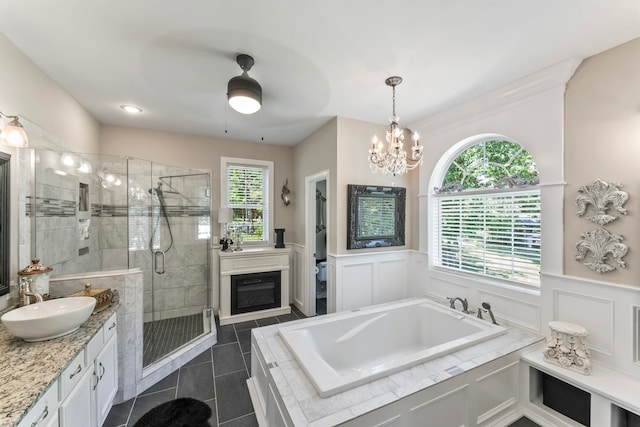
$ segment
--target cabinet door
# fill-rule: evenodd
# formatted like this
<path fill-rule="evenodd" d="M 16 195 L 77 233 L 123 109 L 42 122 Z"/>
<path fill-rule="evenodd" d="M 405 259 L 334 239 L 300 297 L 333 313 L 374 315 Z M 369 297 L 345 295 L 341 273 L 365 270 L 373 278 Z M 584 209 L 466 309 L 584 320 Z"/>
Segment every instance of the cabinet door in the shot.
<path fill-rule="evenodd" d="M 51 427 L 49 426 L 57 427 L 58 425 L 57 417 L 59 396 L 58 391 L 58 382 L 56 379 L 53 383 L 41 398 L 37 400 L 29 411 L 18 425 L 18 427 Z"/>
<path fill-rule="evenodd" d="M 74 387 L 69 393 L 67 397 L 61 404 L 59 410 L 59 419 L 60 427 L 72 427 L 85 426 L 90 427 L 95 426 L 95 418 L 92 409 L 92 382 L 93 374 L 92 370 L 87 370 Z"/>
<path fill-rule="evenodd" d="M 116 336 L 112 336 L 101 351 L 97 356 L 94 362 L 94 371 L 98 381 L 94 391 L 95 398 L 97 426 L 101 426 L 110 411 L 118 386 L 117 351 Z"/>

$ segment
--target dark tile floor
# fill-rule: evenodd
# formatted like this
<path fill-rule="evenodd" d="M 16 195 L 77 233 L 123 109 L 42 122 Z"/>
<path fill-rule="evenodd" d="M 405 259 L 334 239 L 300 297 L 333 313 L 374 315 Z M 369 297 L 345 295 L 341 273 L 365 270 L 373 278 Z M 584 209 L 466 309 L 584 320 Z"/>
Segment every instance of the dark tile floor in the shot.
<path fill-rule="evenodd" d="M 212 416 L 209 422 L 214 427 L 243 427 L 258 426 L 246 385 L 251 369 L 251 328 L 285 322 L 306 317 L 294 306 L 292 314 L 221 326 L 217 326 L 217 343 L 159 382 L 132 399 L 112 407 L 103 427 L 131 427 L 144 414 L 155 406 L 179 397 L 191 397 L 205 402 L 212 408 Z"/>
<path fill-rule="evenodd" d="M 532 421 L 528 418 L 523 416 L 524 417 L 522 417 L 511 424 L 507 427 L 540 427 L 538 424 Z"/>

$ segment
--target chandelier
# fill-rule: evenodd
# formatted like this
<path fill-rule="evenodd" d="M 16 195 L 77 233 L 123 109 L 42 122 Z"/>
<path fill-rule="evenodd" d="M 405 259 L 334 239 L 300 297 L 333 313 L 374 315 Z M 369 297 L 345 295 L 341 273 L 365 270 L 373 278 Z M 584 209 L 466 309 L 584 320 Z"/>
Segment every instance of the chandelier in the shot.
<path fill-rule="evenodd" d="M 423 147 L 419 142 L 419 136 L 416 131 L 413 135 L 413 139 L 414 143 L 411 148 L 411 159 L 407 159 L 407 154 L 404 148 L 404 131 L 398 125 L 399 117 L 396 116 L 395 107 L 395 87 L 402 82 L 402 78 L 397 76 L 386 78 L 385 83 L 393 88 L 393 109 L 389 127 L 386 132 L 386 137 L 387 147 L 385 148 L 382 141 L 377 139 L 377 135 L 374 135 L 368 157 L 371 169 L 374 173 L 381 172 L 382 174 L 395 176 L 404 174 L 415 168 L 422 163 Z"/>

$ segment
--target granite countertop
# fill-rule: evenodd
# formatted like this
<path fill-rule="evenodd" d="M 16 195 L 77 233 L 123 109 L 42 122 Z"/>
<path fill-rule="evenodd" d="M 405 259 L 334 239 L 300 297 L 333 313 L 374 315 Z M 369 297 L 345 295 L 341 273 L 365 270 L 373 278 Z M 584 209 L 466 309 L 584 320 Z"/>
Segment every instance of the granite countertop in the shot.
<path fill-rule="evenodd" d="M 279 335 L 278 330 L 283 325 L 274 325 L 253 329 L 252 334 L 263 355 L 267 366 L 294 425 L 299 426 L 313 425 L 314 427 L 331 426 L 343 423 L 378 408 L 503 356 L 522 349 L 532 344 L 542 341 L 543 337 L 525 331 L 517 327 L 501 324 L 506 329 L 506 333 L 494 338 L 404 370 L 326 398 L 321 398 L 295 358 Z M 296 322 L 312 322 L 317 318 L 308 318 Z"/>
<path fill-rule="evenodd" d="M 17 425 L 29 409 L 34 405 L 38 398 L 44 394 L 67 366 L 117 309 L 117 305 L 112 305 L 100 312 L 92 315 L 79 329 L 72 333 L 64 336 L 46 341 L 30 343 L 9 334 L 4 327 L 0 324 L 0 397 L 0 426 L 4 427 Z"/>

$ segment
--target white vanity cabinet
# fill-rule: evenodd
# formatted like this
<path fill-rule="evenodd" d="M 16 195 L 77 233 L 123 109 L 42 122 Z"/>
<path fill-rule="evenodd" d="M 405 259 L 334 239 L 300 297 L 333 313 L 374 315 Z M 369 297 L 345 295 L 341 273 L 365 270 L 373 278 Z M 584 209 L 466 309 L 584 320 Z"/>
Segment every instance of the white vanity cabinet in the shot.
<path fill-rule="evenodd" d="M 101 427 L 111 408 L 118 386 L 116 316 L 115 311 L 104 324 L 77 354 L 54 381 L 45 393 L 33 406 L 16 427 Z"/>
<path fill-rule="evenodd" d="M 116 337 L 112 336 L 107 342 L 102 350 L 97 356 L 94 361 L 94 370 L 96 383 L 93 388 L 95 401 L 96 417 L 97 426 L 101 426 L 111 409 L 112 403 L 117 391 L 118 385 L 117 358 L 117 350 Z"/>
<path fill-rule="evenodd" d="M 95 426 L 93 410 L 91 402 L 92 398 L 92 392 L 91 394 L 93 372 L 90 370 L 86 370 L 79 375 L 80 379 L 70 391 L 66 398 L 61 402 L 59 410 L 59 421 L 60 427 L 67 426 Z"/>
<path fill-rule="evenodd" d="M 116 317 L 114 313 L 107 321 L 102 328 L 88 343 L 85 350 L 86 363 L 92 370 L 91 403 L 94 414 L 94 422 L 89 425 L 93 426 L 101 426 L 107 416 L 112 404 L 113 399 L 117 391 L 118 382 L 117 361 L 117 354 Z"/>
<path fill-rule="evenodd" d="M 18 427 L 58 427 L 58 410 L 59 404 L 58 385 L 58 381 L 55 381 L 44 394 L 29 411 L 18 425 Z"/>

